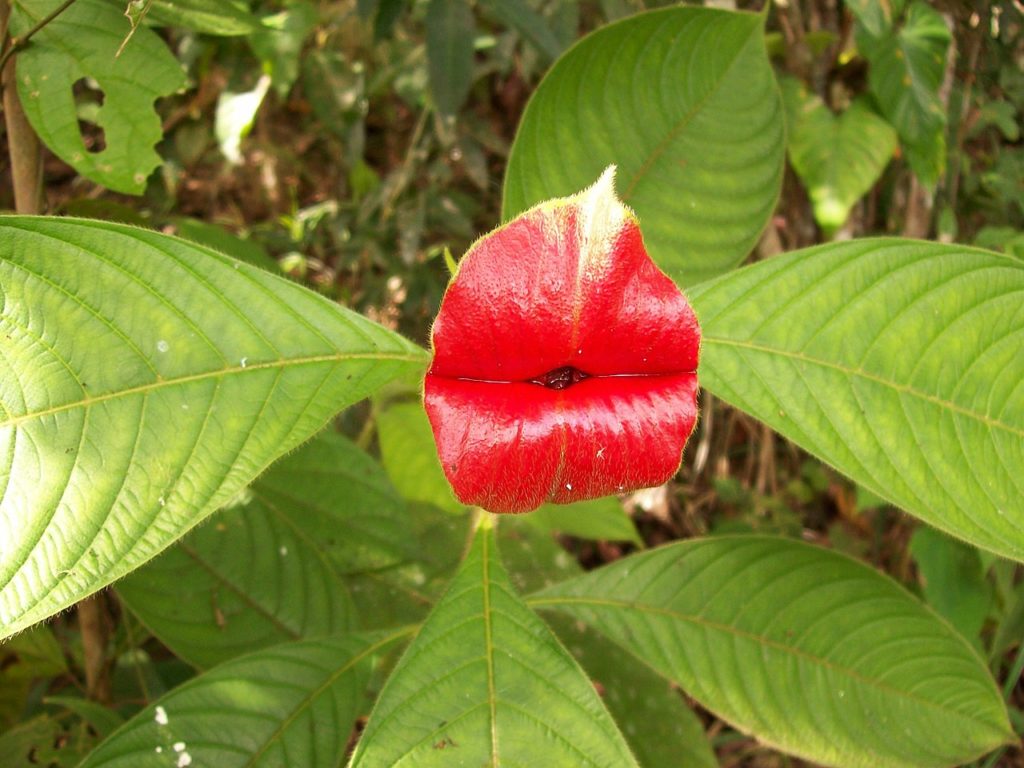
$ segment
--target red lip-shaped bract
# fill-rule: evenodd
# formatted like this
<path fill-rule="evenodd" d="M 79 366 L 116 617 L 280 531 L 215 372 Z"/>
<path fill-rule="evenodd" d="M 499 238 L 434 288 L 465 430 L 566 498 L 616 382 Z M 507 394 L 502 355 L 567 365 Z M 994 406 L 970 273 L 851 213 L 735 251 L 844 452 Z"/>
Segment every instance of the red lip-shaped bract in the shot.
<path fill-rule="evenodd" d="M 442 303 L 432 331 L 434 357 L 424 384 L 425 402 L 443 468 L 459 500 L 495 512 L 526 512 L 548 501 L 567 503 L 663 483 L 678 470 L 683 447 L 695 424 L 700 331 L 693 311 L 675 284 L 657 268 L 646 253 L 635 216 L 615 197 L 611 167 L 595 185 L 576 195 L 541 204 L 476 242 L 465 255 Z"/>

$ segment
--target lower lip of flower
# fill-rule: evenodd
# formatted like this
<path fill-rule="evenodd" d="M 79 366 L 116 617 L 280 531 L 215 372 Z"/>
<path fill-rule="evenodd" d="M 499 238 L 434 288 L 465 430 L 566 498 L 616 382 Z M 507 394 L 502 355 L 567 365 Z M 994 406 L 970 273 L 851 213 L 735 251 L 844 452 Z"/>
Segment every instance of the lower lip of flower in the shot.
<path fill-rule="evenodd" d="M 564 366 L 524 381 L 485 381 L 428 375 L 425 381 L 425 405 L 436 434 L 441 463 L 460 500 L 497 512 L 525 512 L 546 502 L 567 503 L 664 483 L 679 467 L 682 449 L 696 421 L 696 375 L 692 373 L 591 375 L 570 366 Z"/>

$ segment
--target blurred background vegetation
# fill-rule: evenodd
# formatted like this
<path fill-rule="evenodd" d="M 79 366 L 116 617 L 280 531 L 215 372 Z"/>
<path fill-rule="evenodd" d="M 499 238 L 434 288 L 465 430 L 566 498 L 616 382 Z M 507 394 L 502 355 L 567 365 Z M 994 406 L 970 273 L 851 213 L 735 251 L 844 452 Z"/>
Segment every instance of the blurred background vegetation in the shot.
<path fill-rule="evenodd" d="M 154 28 L 186 70 L 187 87 L 156 103 L 165 136 L 157 149 L 166 162 L 149 178 L 141 197 L 111 192 L 45 149 L 42 192 L 44 212 L 118 220 L 181 235 L 288 275 L 425 345 L 448 278 L 444 249 L 459 257 L 474 240 L 500 223 L 502 177 L 519 116 L 550 63 L 589 31 L 644 10 L 671 4 L 654 0 L 478 0 L 456 3 L 427 0 L 225 0 L 216 19 L 190 12 L 190 2 L 112 0 L 126 15 L 124 37 L 138 24 Z M 767 16 L 767 43 L 789 111 L 789 164 L 776 213 L 751 260 L 837 238 L 895 234 L 975 244 L 1024 258 L 1024 147 L 1020 139 L 1024 99 L 1024 6 L 1018 1 L 774 0 Z M 646 545 L 709 533 L 759 531 L 813 540 L 870 561 L 924 597 L 976 645 L 1015 699 L 1018 732 L 1023 699 L 1013 653 L 1024 635 L 1024 587 L 1018 567 L 938 534 L 873 497 L 745 415 L 704 394 L 701 419 L 675 483 L 622 500 Z M 781 766 L 801 763 L 772 753 L 704 714 L 722 766 Z M 22 698 L 34 686 L 70 672 L 53 649 L 38 651 L 37 666 L 4 680 L 17 650 L 0 649 L 0 686 Z M 106 135 L 94 119 L 104 94 L 87 76 L 75 83 L 79 125 L 90 151 L 106 147 Z M 637 544 L 565 536 L 563 541 L 585 566 L 613 560 Z M 345 414 L 342 429 L 379 451 L 369 406 Z M 906 77 L 922 81 L 918 104 L 887 103 L 886 79 Z M 6 151 L 0 173 L 0 209 L 15 209 Z M 764 0 L 709 1 L 707 5 L 760 12 Z M 930 58 L 923 73 L 899 53 L 915 50 Z M 1020 750 L 1009 750 L 997 765 L 1024 766 Z M 395 420 L 403 410 L 374 405 L 378 418 Z M 0 714 L 5 727 L 18 715 L 13 701 Z M 886 26 L 899 40 L 887 50 Z"/>

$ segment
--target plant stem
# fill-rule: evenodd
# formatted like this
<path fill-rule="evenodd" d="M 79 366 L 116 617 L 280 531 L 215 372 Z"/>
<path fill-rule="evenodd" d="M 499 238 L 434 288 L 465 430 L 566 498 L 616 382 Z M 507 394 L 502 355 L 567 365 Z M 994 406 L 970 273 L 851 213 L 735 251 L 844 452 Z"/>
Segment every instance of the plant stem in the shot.
<path fill-rule="evenodd" d="M 42 193 L 40 144 L 38 138 L 28 122 L 21 105 L 16 89 L 14 60 L 10 56 L 16 46 L 12 40 L 0 61 L 0 84 L 11 166 L 12 184 L 17 212 L 27 214 L 40 214 Z M 9 0 L 0 0 L 0 40 L 6 39 L 10 15 L 12 10 Z"/>
<path fill-rule="evenodd" d="M 82 639 L 87 691 L 88 697 L 100 703 L 109 703 L 111 699 L 111 691 L 107 663 L 107 632 L 104 596 L 101 592 L 80 601 L 77 606 L 78 621 Z"/>
<path fill-rule="evenodd" d="M 50 23 L 75 2 L 75 0 L 64 0 L 64 2 L 40 20 L 34 25 L 23 35 L 19 37 L 12 37 L 2 54 L 0 54 L 0 70 L 4 67 L 15 52 L 21 48 L 38 32 Z"/>

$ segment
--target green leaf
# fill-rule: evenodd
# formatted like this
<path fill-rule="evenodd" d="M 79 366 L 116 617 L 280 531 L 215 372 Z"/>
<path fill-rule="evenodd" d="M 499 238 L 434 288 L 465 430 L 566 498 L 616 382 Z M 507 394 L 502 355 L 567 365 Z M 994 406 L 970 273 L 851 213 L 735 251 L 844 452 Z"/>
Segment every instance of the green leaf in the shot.
<path fill-rule="evenodd" d="M 248 34 L 259 28 L 259 20 L 249 12 L 248 3 L 244 0 L 150 0 L 148 18 L 171 26 L 180 27 L 211 35 L 231 36 Z"/>
<path fill-rule="evenodd" d="M 412 536 L 408 535 L 408 516 L 404 502 L 379 464 L 351 441 L 337 433 L 326 432 L 274 465 L 253 487 L 256 497 L 288 519 L 299 534 L 328 557 L 338 573 L 345 574 L 363 571 L 384 569 L 414 558 L 416 554 Z"/>
<path fill-rule="evenodd" d="M 547 617 L 549 625 L 599 688 L 603 699 L 641 764 L 649 768 L 679 765 L 701 768 L 715 768 L 717 764 L 699 720 L 684 702 L 678 690 L 670 688 L 669 683 L 644 666 L 626 657 L 625 653 L 600 636 L 566 617 L 555 615 Z M 583 569 L 552 537 L 527 521 L 532 515 L 503 517 L 497 532 L 498 546 L 512 582 L 520 592 L 533 591 L 581 574 Z"/>
<path fill-rule="evenodd" d="M 367 628 L 386 627 L 421 621 L 429 609 L 447 585 L 458 566 L 467 537 L 469 520 L 467 514 L 457 517 L 430 505 L 413 503 L 406 509 L 407 519 L 403 540 L 413 543 L 416 556 L 396 567 L 346 574 L 346 581 L 359 610 L 362 625 Z"/>
<path fill-rule="evenodd" d="M 455 115 L 468 95 L 473 80 L 473 61 L 475 30 L 473 15 L 468 0 L 430 0 L 426 13 L 426 43 L 428 71 L 431 94 L 438 109 L 444 115 Z"/>
<path fill-rule="evenodd" d="M 62 650 L 49 626 L 39 626 L 11 638 L 0 645 L 0 731 L 18 721 L 26 709 L 30 690 L 37 681 L 56 677 L 67 672 L 67 664 Z"/>
<path fill-rule="evenodd" d="M 377 414 L 377 428 L 383 463 L 393 483 L 404 498 L 425 502 L 454 513 L 461 513 L 467 508 L 455 498 L 440 464 L 429 421 L 421 403 L 402 402 L 389 405 Z"/>
<path fill-rule="evenodd" d="M 239 655 L 290 640 L 336 634 L 353 626 L 353 608 L 345 585 L 321 553 L 286 514 L 246 493 L 236 506 L 216 514 L 209 524 L 195 528 L 188 536 L 118 583 L 118 595 L 139 620 L 179 657 L 196 667 L 208 668 Z"/>
<path fill-rule="evenodd" d="M 957 633 L 892 580 L 849 558 L 793 540 L 740 536 L 687 541 L 634 555 L 541 592 L 529 602 L 536 607 L 553 608 L 589 624 L 680 685 L 700 703 L 740 729 L 772 745 L 814 762 L 846 768 L 889 766 L 946 766 L 965 762 L 1014 737 L 1000 695 L 982 660 Z"/>
<path fill-rule="evenodd" d="M 636 15 L 589 34 L 555 63 L 531 98 L 519 126 L 506 171 L 502 216 L 507 220 L 542 200 L 570 194 L 594 182 L 609 163 L 618 165 L 617 185 L 620 196 L 639 215 L 647 247 L 655 261 L 672 277 L 687 284 L 719 274 L 746 258 L 774 208 L 782 178 L 784 151 L 782 103 L 766 54 L 762 16 L 695 7 L 675 7 Z"/>
<path fill-rule="evenodd" d="M 1024 264 L 1008 257 L 967 247 L 901 240 L 863 240 L 819 247 L 775 257 L 689 291 L 703 330 L 700 382 L 717 396 L 750 413 L 868 489 L 944 531 L 1006 557 L 1024 561 L 1024 357 L 1020 353 L 1024 339 Z"/>
<path fill-rule="evenodd" d="M 887 122 L 872 111 L 863 100 L 857 99 L 839 116 L 834 115 L 819 97 L 808 93 L 802 83 L 789 77 L 782 85 L 791 119 L 788 140 L 788 150 L 793 167 L 810 194 L 816 220 L 830 236 L 846 222 L 851 208 L 876 182 L 895 151 L 897 143 L 896 133 Z"/>
<path fill-rule="evenodd" d="M 846 0 L 844 5 L 852 13 L 863 28 L 872 36 L 879 37 L 884 34 L 891 28 L 893 15 L 901 12 L 904 0 Z"/>
<path fill-rule="evenodd" d="M 591 683 L 542 622 L 516 596 L 497 557 L 493 531 L 481 529 L 458 574 L 388 679 L 352 758 L 351 767 L 413 765 L 422 768 L 453 765 L 556 765 L 637 766 Z"/>
<path fill-rule="evenodd" d="M 106 738 L 124 722 L 122 716 L 111 708 L 87 699 L 73 696 L 45 696 L 44 703 L 49 706 L 59 707 L 73 713 L 97 733 L 98 738 Z"/>
<path fill-rule="evenodd" d="M 79 768 L 163 768 L 186 765 L 231 768 L 236 766 L 337 765 L 342 761 L 355 720 L 361 713 L 373 655 L 396 638 L 352 636 L 340 638 L 304 641 L 281 645 L 230 661 L 180 686 L 140 712 L 93 751 Z"/>
<path fill-rule="evenodd" d="M 547 20 L 524 0 L 481 0 L 480 6 L 504 26 L 514 29 L 548 59 L 555 60 L 562 51 L 563 46 L 553 32 Z"/>
<path fill-rule="evenodd" d="M 233 234 L 222 227 L 202 220 L 188 217 L 173 217 L 172 222 L 179 237 L 192 241 L 276 274 L 280 272 L 279 265 L 259 242 Z"/>
<path fill-rule="evenodd" d="M 866 33 L 857 36 L 858 45 L 869 62 L 869 85 L 883 113 L 896 130 L 903 144 L 926 148 L 936 143 L 936 135 L 943 132 L 945 117 L 938 92 L 944 75 L 947 49 L 950 43 L 950 33 L 941 14 L 919 0 L 910 5 L 902 25 L 889 29 L 879 38 Z M 930 172 L 927 165 L 911 165 L 923 177 Z M 921 157 L 934 159 L 933 154 L 928 153 Z"/>
<path fill-rule="evenodd" d="M 565 505 L 546 504 L 526 516 L 529 521 L 545 530 L 556 531 L 580 538 L 595 540 L 624 541 L 642 546 L 642 542 L 632 519 L 625 511 L 617 498 L 612 496 Z"/>
<path fill-rule="evenodd" d="M 425 354 L 407 341 L 289 281 L 169 236 L 115 224 L 63 219 L 3 217 L 0 224 L 0 462 L 8 471 L 0 479 L 0 636 L 8 636 L 68 606 L 138 567 L 226 502 L 274 460 L 310 437 L 337 411 L 365 397 L 391 378 L 412 373 L 423 365 Z"/>
<path fill-rule="evenodd" d="M 32 43 L 17 55 L 17 88 L 26 116 L 41 140 L 56 154 L 84 176 L 117 192 L 141 195 L 150 172 L 163 162 L 153 147 L 163 137 L 160 117 L 154 110 L 155 100 L 185 87 L 184 71 L 162 40 L 148 28 L 139 28 L 119 56 L 115 55 L 131 29 L 116 5 L 100 0 L 78 0 L 30 39 Z M 103 101 L 96 111 L 95 123 L 103 129 L 106 149 L 91 153 L 86 147 L 79 129 L 73 87 L 81 78 L 91 78 L 103 93 Z M 13 34 L 23 34 L 58 5 L 58 0 L 15 0 L 11 21 Z"/>
<path fill-rule="evenodd" d="M 910 539 L 909 551 L 916 563 L 925 599 L 937 612 L 945 617 L 967 639 L 980 648 L 979 636 L 992 602 L 992 591 L 985 577 L 985 570 L 978 550 L 930 528 L 920 526 Z"/>
<path fill-rule="evenodd" d="M 558 636 L 602 692 L 602 699 L 615 719 L 642 766 L 646 768 L 664 768 L 668 766 L 684 766 L 688 768 L 718 768 L 719 764 L 707 738 L 700 720 L 685 702 L 680 691 L 666 680 L 594 631 L 563 616 L 546 617 Z"/>

